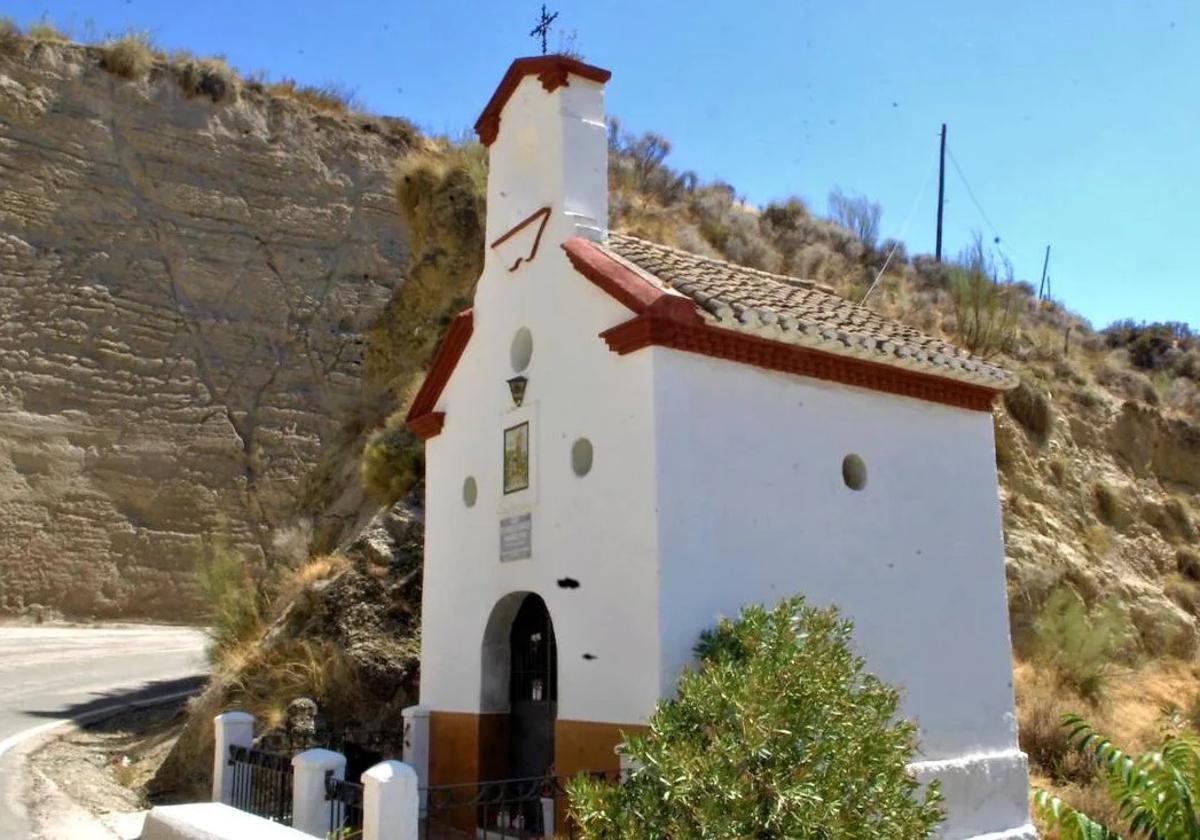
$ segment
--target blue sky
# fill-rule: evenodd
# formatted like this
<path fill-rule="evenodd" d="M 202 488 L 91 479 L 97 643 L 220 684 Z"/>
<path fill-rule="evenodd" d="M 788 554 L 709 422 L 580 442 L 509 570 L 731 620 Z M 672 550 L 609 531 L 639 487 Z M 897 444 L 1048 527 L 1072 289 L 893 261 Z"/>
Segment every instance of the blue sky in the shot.
<path fill-rule="evenodd" d="M 671 164 L 730 182 L 753 204 L 798 194 L 823 213 L 831 187 L 864 193 L 882 202 L 884 235 L 903 237 L 912 253 L 933 251 L 936 171 L 920 189 L 936 153 L 938 126 L 948 122 L 950 150 L 987 217 L 979 212 L 951 163 L 947 172 L 946 251 L 953 254 L 966 245 L 973 229 L 995 236 L 1022 278 L 1038 282 L 1045 245 L 1053 245 L 1050 270 L 1053 294 L 1100 326 L 1120 317 L 1200 323 L 1200 211 L 1200 4 L 1192 2 L 932 2 L 928 0 L 723 3 L 561 0 L 550 5 L 586 60 L 612 70 L 607 106 L 630 130 L 655 130 L 672 140 Z M 149 32 L 164 48 L 225 55 L 236 68 L 317 84 L 335 82 L 351 89 L 372 112 L 407 116 L 429 131 L 459 133 L 471 125 L 512 57 L 537 52 L 529 36 L 539 4 L 473 0 L 435 2 L 226 0 L 2 0 L 0 12 L 26 24 L 45 16 L 85 39 L 130 27 Z"/>

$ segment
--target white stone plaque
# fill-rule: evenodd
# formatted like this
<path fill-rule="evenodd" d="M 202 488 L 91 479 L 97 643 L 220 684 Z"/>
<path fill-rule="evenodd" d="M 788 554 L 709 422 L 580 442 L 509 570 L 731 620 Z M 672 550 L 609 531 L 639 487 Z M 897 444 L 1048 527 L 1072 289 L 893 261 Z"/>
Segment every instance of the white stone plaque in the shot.
<path fill-rule="evenodd" d="M 531 558 L 532 513 L 527 513 L 516 516 L 500 519 L 500 561 L 505 562 Z"/>

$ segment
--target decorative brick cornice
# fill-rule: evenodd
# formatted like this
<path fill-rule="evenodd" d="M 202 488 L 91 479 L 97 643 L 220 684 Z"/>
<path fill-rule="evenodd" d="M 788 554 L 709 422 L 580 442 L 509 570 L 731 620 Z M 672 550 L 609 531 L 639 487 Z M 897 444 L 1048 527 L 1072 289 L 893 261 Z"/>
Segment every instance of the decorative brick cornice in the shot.
<path fill-rule="evenodd" d="M 473 310 L 467 309 L 457 315 L 451 323 L 430 367 L 425 379 L 412 404 L 406 417 L 406 426 L 423 441 L 439 434 L 444 424 L 444 413 L 434 411 L 437 402 L 469 341 L 473 331 Z"/>
<path fill-rule="evenodd" d="M 495 92 L 476 121 L 474 128 L 482 144 L 489 147 L 499 133 L 501 111 L 524 77 L 535 74 L 545 90 L 550 93 L 560 87 L 569 85 L 569 76 L 573 74 L 603 84 L 610 78 L 611 72 L 562 55 L 550 55 L 516 59 L 505 74 Z"/>
<path fill-rule="evenodd" d="M 681 323 L 675 319 L 666 319 L 652 309 L 603 332 L 601 336 L 613 351 L 624 355 L 649 346 L 661 346 L 760 367 L 978 411 L 990 412 L 996 392 L 979 386 L 956 382 L 869 361 L 851 358 L 753 336 L 702 323 Z"/>
<path fill-rule="evenodd" d="M 990 389 L 852 357 L 848 357 L 729 330 L 705 322 L 692 300 L 656 287 L 632 269 L 611 257 L 587 240 L 576 236 L 562 245 L 575 269 L 632 311 L 637 316 L 600 334 L 614 352 L 624 355 L 649 346 L 660 346 L 775 370 L 980 411 L 990 411 L 996 392 Z"/>

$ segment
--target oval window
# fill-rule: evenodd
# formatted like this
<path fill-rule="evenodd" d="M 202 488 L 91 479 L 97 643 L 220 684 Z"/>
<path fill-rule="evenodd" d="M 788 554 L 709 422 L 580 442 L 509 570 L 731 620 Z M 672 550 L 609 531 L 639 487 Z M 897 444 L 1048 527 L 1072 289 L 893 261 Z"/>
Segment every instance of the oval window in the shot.
<path fill-rule="evenodd" d="M 865 463 L 861 457 L 856 454 L 847 454 L 843 460 L 842 465 L 842 475 L 844 482 L 848 488 L 858 491 L 865 487 L 867 480 L 867 473 Z"/>
<path fill-rule="evenodd" d="M 589 439 L 581 437 L 574 442 L 571 451 L 571 457 L 572 469 L 576 475 L 582 477 L 588 474 L 592 468 L 594 455 L 593 447 Z"/>
<path fill-rule="evenodd" d="M 519 374 L 526 370 L 530 363 L 533 350 L 533 339 L 529 328 L 521 327 L 514 336 L 510 348 L 510 360 L 513 371 Z"/>
<path fill-rule="evenodd" d="M 462 490 L 463 502 L 469 508 L 474 506 L 477 500 L 477 484 L 476 479 L 472 476 L 468 476 L 464 481 Z"/>

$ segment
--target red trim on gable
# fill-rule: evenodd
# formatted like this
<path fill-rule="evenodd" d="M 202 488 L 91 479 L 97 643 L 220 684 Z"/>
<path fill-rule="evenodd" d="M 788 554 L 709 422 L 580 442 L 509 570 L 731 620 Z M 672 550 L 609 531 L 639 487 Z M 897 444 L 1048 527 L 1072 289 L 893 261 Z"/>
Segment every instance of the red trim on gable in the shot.
<path fill-rule="evenodd" d="M 512 63 L 477 120 L 474 127 L 481 143 L 489 147 L 498 135 L 501 111 L 524 77 L 536 74 L 544 89 L 549 93 L 560 87 L 569 85 L 569 75 L 573 74 L 603 84 L 612 76 L 610 71 L 561 55 L 518 58 Z"/>
<path fill-rule="evenodd" d="M 408 420 L 406 424 L 410 431 L 424 442 L 438 435 L 443 429 L 445 418 L 444 412 L 429 412 L 413 419 Z"/>
<path fill-rule="evenodd" d="M 434 411 L 437 402 L 465 349 L 473 331 L 473 309 L 467 309 L 457 315 L 451 323 L 443 340 L 435 355 L 428 372 L 406 416 L 406 426 L 424 441 L 440 433 L 444 422 L 444 413 Z"/>
<path fill-rule="evenodd" d="M 642 314 L 653 308 L 662 317 L 684 323 L 703 323 L 692 300 L 676 294 L 670 294 L 650 283 L 631 269 L 612 258 L 583 237 L 572 237 L 561 246 L 577 271 L 623 305 L 635 313 Z"/>

